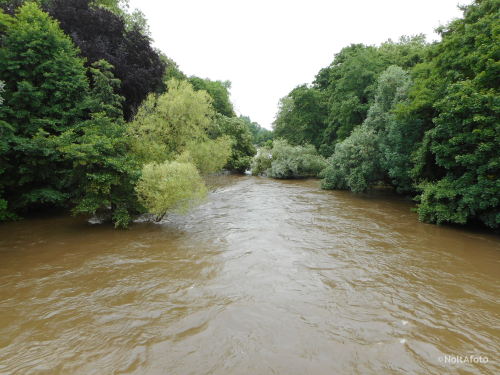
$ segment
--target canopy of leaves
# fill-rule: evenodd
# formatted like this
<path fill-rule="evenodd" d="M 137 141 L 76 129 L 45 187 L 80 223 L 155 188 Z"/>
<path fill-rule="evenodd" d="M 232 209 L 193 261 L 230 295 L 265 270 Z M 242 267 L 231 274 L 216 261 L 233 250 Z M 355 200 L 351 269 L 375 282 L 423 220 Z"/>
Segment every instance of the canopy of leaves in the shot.
<path fill-rule="evenodd" d="M 133 151 L 143 163 L 154 162 L 162 162 L 166 160 L 171 160 L 181 153 L 190 142 L 196 142 L 206 139 L 208 129 L 212 126 L 214 114 L 211 104 L 211 97 L 204 91 L 195 91 L 187 81 L 179 81 L 173 78 L 168 84 L 168 91 L 160 96 L 150 94 L 140 107 L 134 119 L 129 125 L 129 131 Z"/>
<path fill-rule="evenodd" d="M 323 132 L 328 112 L 324 93 L 316 88 L 305 85 L 301 85 L 292 90 L 287 96 L 281 99 L 278 113 L 275 121 L 273 125 L 275 136 L 283 138 L 292 144 L 298 145 L 306 143 L 310 143 L 319 148 L 321 144 L 323 136 Z"/>
<path fill-rule="evenodd" d="M 362 124 L 368 115 L 368 111 L 374 99 L 377 80 L 381 73 L 389 66 L 395 65 L 408 69 L 423 61 L 428 53 L 428 46 L 423 35 L 419 35 L 411 37 L 402 37 L 396 42 L 389 40 L 378 47 L 359 44 L 354 44 L 344 48 L 337 54 L 329 66 L 319 71 L 312 87 L 305 85 L 298 86 L 281 100 L 277 116 L 273 126 L 277 137 L 285 138 L 292 144 L 300 144 L 309 143 L 315 145 L 322 155 L 327 156 L 332 154 L 336 143 L 348 137 L 354 128 Z"/>
<path fill-rule="evenodd" d="M 222 170 L 227 164 L 232 152 L 232 139 L 228 136 L 224 136 L 213 140 L 210 139 L 199 143 L 194 142 L 188 143 L 184 151 L 176 160 L 180 162 L 189 163 L 195 165 L 199 172 L 203 175 L 211 174 Z"/>
<path fill-rule="evenodd" d="M 207 79 L 203 79 L 194 76 L 189 78 L 189 81 L 192 85 L 195 90 L 204 90 L 209 94 L 212 99 L 212 104 L 215 112 L 224 116 L 230 117 L 234 117 L 235 113 L 229 95 L 229 90 L 232 84 L 228 81 L 223 82 L 221 81 L 214 81 Z"/>
<path fill-rule="evenodd" d="M 410 81 L 408 74 L 401 67 L 391 66 L 382 73 L 377 81 L 375 97 L 362 126 L 355 128 L 349 137 L 335 146 L 335 151 L 328 161 L 329 165 L 323 173 L 324 179 L 322 187 L 326 189 L 348 189 L 358 193 L 368 190 L 381 181 L 386 183 L 392 180 L 393 184 L 402 191 L 409 189 L 408 184 L 410 164 L 410 157 L 412 149 L 412 144 L 406 144 L 413 139 L 407 138 L 413 129 L 407 129 L 408 123 L 396 118 L 393 111 L 396 106 L 406 99 Z"/>
<path fill-rule="evenodd" d="M 379 144 L 377 135 L 374 130 L 363 124 L 362 126 L 355 128 L 351 135 L 345 140 L 336 145 L 334 154 L 328 160 L 328 166 L 322 173 L 323 180 L 322 187 L 326 189 L 348 189 L 354 192 L 362 192 L 368 190 L 376 182 L 382 178 L 381 168 L 379 162 Z"/>
<path fill-rule="evenodd" d="M 139 176 L 140 167 L 129 149 L 125 125 L 122 119 L 121 106 L 123 98 L 114 93 L 114 88 L 119 85 L 119 81 L 112 76 L 112 66 L 104 61 L 97 61 L 91 67 L 92 86 L 90 98 L 93 102 L 91 118 L 78 126 L 65 132 L 54 140 L 63 157 L 72 163 L 72 199 L 75 206 L 73 210 L 74 214 L 97 215 L 103 218 L 110 216 L 116 227 L 127 227 L 131 220 L 133 215 L 141 210 L 135 195 L 134 186 Z"/>

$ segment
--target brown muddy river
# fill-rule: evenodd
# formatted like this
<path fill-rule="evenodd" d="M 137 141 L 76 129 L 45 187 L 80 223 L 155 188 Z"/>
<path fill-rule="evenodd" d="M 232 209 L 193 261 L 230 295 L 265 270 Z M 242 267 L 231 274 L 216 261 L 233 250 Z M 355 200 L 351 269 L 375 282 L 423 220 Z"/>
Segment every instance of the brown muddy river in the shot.
<path fill-rule="evenodd" d="M 358 196 L 345 192 L 322 192 L 317 181 L 281 181 L 251 177 L 224 177 L 207 202 L 187 215 L 171 217 L 161 224 L 137 223 L 129 231 L 116 231 L 107 225 L 91 225 L 78 218 L 59 217 L 39 218 L 0 225 L 0 374 L 94 375 L 121 374 L 169 375 L 228 374 L 262 375 L 273 374 L 498 374 L 500 341 L 499 293 L 500 269 L 500 237 L 481 232 L 418 223 L 410 203 L 390 195 Z"/>

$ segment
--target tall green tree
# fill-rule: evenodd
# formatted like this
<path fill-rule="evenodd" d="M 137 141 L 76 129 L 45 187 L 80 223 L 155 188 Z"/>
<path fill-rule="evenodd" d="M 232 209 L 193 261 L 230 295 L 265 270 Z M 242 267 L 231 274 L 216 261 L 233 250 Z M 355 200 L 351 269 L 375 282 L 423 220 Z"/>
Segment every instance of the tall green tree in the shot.
<path fill-rule="evenodd" d="M 17 211 L 45 205 L 63 205 L 68 198 L 67 188 L 71 174 L 71 168 L 58 150 L 47 146 L 39 135 L 59 135 L 82 121 L 87 113 L 87 97 L 89 88 L 83 62 L 71 40 L 59 27 L 57 22 L 44 12 L 34 3 L 27 3 L 18 9 L 15 17 L 8 19 L 2 15 L 2 34 L 0 44 L 0 79 L 5 82 L 5 102 L 0 108 L 0 119 L 3 144 L 3 150 L 0 156 L 3 173 L 0 188 L 9 202 L 9 209 Z"/>
<path fill-rule="evenodd" d="M 307 143 L 312 144 L 318 148 L 321 146 L 325 125 L 328 113 L 327 111 L 326 98 L 323 92 L 316 88 L 305 85 L 301 85 L 292 90 L 287 96 L 281 100 L 279 110 L 273 125 L 273 129 L 276 137 L 280 137 L 285 139 L 292 144 L 298 145 Z"/>
<path fill-rule="evenodd" d="M 140 167 L 130 149 L 121 107 L 124 98 L 115 93 L 121 82 L 112 75 L 112 65 L 102 60 L 93 64 L 90 70 L 92 80 L 90 97 L 92 113 L 90 119 L 65 132 L 54 140 L 65 159 L 72 163 L 72 200 L 74 204 L 73 212 L 76 214 L 95 215 L 106 218 L 110 217 L 116 227 L 126 228 L 132 219 L 132 215 L 140 211 L 141 207 L 136 198 L 134 187 L 140 175 Z"/>
<path fill-rule="evenodd" d="M 408 123 L 395 117 L 394 108 L 406 99 L 408 90 L 411 82 L 407 72 L 397 66 L 390 66 L 380 76 L 378 80 L 374 100 L 362 125 L 354 129 L 350 136 L 343 141 L 336 144 L 334 153 L 328 161 L 329 165 L 323 172 L 324 179 L 322 188 L 331 189 L 347 189 L 357 192 L 366 191 L 378 183 L 393 184 L 400 192 L 411 188 L 411 180 L 409 176 L 409 171 L 411 167 L 411 153 L 414 148 L 413 142 L 419 140 L 412 136 L 415 129 L 408 129 Z"/>
<path fill-rule="evenodd" d="M 231 117 L 235 116 L 234 108 L 230 100 L 230 96 L 229 91 L 231 87 L 231 83 L 228 81 L 214 81 L 193 76 L 189 78 L 189 81 L 195 90 L 203 90 L 207 92 L 212 99 L 212 104 L 215 111 L 216 112 L 224 116 Z"/>
<path fill-rule="evenodd" d="M 365 119 L 374 94 L 376 79 L 386 66 L 380 57 L 380 53 L 376 47 L 356 44 L 343 49 L 338 53 L 330 66 L 319 73 L 315 83 L 320 87 L 325 87 L 328 97 L 328 124 L 324 133 L 325 143 L 342 140 L 349 136 L 354 127 L 361 124 Z"/>
<path fill-rule="evenodd" d="M 212 101 L 206 91 L 195 91 L 189 82 L 172 79 L 168 84 L 168 91 L 160 96 L 152 94 L 144 101 L 134 119 L 129 125 L 129 133 L 133 151 L 143 163 L 150 162 L 162 162 L 166 160 L 172 160 L 179 154 L 183 152 L 188 143 L 195 141 L 201 141 L 207 138 L 207 132 L 213 126 L 214 112 L 211 105 Z"/>
<path fill-rule="evenodd" d="M 421 220 L 437 223 L 449 222 L 463 224 L 477 219 L 494 229 L 500 225 L 500 154 L 499 150 L 500 138 L 500 103 L 499 99 L 500 67 L 500 36 L 498 20 L 500 15 L 500 3 L 496 0 L 479 0 L 463 8 L 464 16 L 439 30 L 443 40 L 435 46 L 427 75 L 418 81 L 419 90 L 413 96 L 432 117 L 432 125 L 427 122 L 428 129 L 417 155 L 414 173 L 421 189 L 418 210 Z M 432 93 L 422 87 L 434 88 Z"/>
<path fill-rule="evenodd" d="M 367 118 L 364 123 L 375 131 L 378 136 L 380 153 L 376 157 L 380 159 L 380 165 L 383 170 L 384 182 L 395 187 L 398 192 L 407 194 L 414 192 L 413 183 L 411 175 L 412 161 L 412 156 L 420 141 L 423 133 L 419 123 L 404 116 L 404 112 L 398 112 L 399 107 L 407 103 L 409 91 L 412 83 L 409 73 L 400 67 L 393 65 L 385 70 L 379 77 L 374 101 L 368 112 Z"/>

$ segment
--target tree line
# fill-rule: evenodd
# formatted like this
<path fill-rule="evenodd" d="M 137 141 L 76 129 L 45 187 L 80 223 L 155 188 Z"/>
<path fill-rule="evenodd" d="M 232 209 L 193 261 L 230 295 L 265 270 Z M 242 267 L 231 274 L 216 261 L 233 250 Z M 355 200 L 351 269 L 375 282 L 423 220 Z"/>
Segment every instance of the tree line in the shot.
<path fill-rule="evenodd" d="M 16 219 L 29 212 L 57 208 L 70 208 L 74 214 L 95 215 L 109 218 L 118 227 L 127 227 L 135 215 L 148 212 L 160 218 L 171 210 L 182 210 L 203 198 L 207 190 L 203 177 L 224 168 L 240 172 L 248 168 L 256 151 L 255 145 L 267 140 L 271 134 L 246 117 L 237 117 L 229 97 L 230 83 L 186 76 L 172 59 L 153 47 L 146 19 L 140 11 L 130 11 L 127 0 L 0 0 L 0 221 Z"/>
<path fill-rule="evenodd" d="M 346 189 L 355 192 L 363 192 L 379 185 L 391 186 L 400 193 L 412 196 L 416 201 L 419 218 L 424 222 L 461 224 L 480 222 L 491 228 L 498 228 L 500 223 L 500 115 L 499 83 L 500 79 L 500 0 L 476 0 L 471 5 L 462 7 L 463 17 L 437 29 L 441 37 L 439 42 L 427 43 L 424 36 L 403 37 L 395 42 L 390 40 L 378 46 L 354 44 L 344 48 L 336 55 L 330 65 L 320 70 L 311 85 L 299 85 L 280 101 L 279 110 L 273 126 L 275 137 L 285 139 L 291 147 L 313 145 L 326 160 L 326 167 L 318 175 L 323 178 L 322 186 L 326 189 Z M 268 163 L 263 169 L 273 174 L 269 164 L 273 159 L 272 150 L 267 150 L 267 159 L 257 155 L 257 166 Z"/>

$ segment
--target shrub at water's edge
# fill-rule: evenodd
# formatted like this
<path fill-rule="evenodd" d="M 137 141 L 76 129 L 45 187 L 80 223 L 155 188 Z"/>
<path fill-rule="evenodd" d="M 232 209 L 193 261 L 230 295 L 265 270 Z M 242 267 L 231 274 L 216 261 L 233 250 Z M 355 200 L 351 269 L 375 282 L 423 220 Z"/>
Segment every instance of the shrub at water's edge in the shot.
<path fill-rule="evenodd" d="M 289 144 L 286 140 L 278 139 L 273 142 L 272 148 L 262 147 L 254 158 L 252 164 L 252 174 L 257 175 L 265 175 L 269 177 L 281 179 L 298 178 L 317 177 L 321 171 L 326 165 L 325 159 L 318 153 L 313 145 L 293 146 Z"/>

